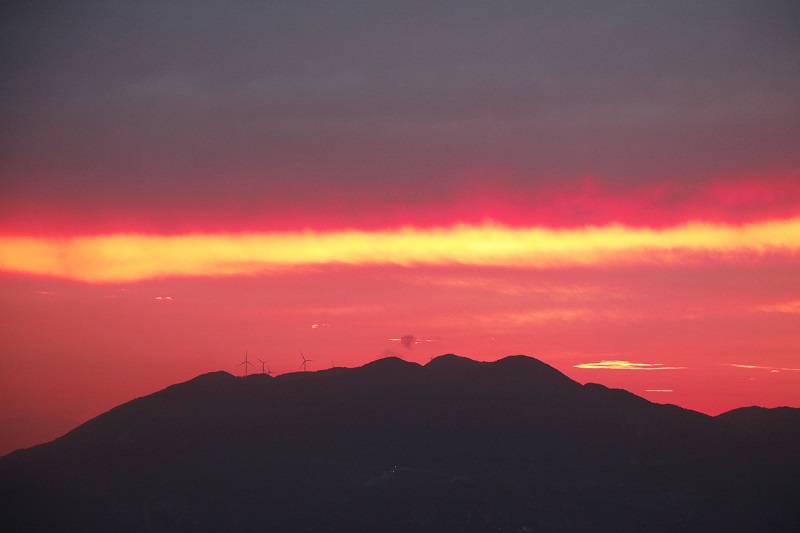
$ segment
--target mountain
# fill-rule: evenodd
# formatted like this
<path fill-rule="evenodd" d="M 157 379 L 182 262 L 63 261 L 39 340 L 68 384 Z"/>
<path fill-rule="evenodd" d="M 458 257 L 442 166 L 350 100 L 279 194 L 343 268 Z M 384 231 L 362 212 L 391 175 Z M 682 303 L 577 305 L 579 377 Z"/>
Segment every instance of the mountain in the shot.
<path fill-rule="evenodd" d="M 423 366 L 389 357 L 357 368 L 241 378 L 222 372 L 210 373 L 122 405 L 82 425 L 55 441 L 0 457 L 0 485 L 4 502 L 5 531 L 571 531 L 800 530 L 800 409 L 744 409 L 712 417 L 670 405 L 655 404 L 628 392 L 593 384 L 581 385 L 536 359 L 516 355 L 489 364 L 447 354 Z"/>
<path fill-rule="evenodd" d="M 0 456 L 5 455 L 15 450 L 50 441 L 65 434 L 79 425 L 77 421 L 62 417 L 33 412 L 21 412 L 0 417 Z"/>

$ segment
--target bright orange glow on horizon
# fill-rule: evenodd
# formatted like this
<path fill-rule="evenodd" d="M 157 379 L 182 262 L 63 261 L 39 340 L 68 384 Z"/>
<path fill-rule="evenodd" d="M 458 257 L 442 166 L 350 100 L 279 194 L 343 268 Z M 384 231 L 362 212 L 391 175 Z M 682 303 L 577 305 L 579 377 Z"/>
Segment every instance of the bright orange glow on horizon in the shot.
<path fill-rule="evenodd" d="M 781 252 L 794 254 L 800 251 L 800 217 L 789 219 L 735 225 L 692 222 L 664 229 L 636 228 L 617 224 L 576 229 L 514 228 L 494 223 L 428 228 L 403 227 L 395 230 L 374 231 L 296 232 L 162 235 L 120 234 L 65 238 L 13 236 L 0 237 L 0 270 L 16 273 L 57 277 L 95 283 L 141 280 L 166 277 L 247 275 L 291 267 L 333 264 L 364 265 L 377 264 L 412 265 L 461 264 L 480 266 L 509 266 L 535 268 L 600 264 L 692 261 L 698 254 L 711 254 L 718 259 L 725 254 Z"/>

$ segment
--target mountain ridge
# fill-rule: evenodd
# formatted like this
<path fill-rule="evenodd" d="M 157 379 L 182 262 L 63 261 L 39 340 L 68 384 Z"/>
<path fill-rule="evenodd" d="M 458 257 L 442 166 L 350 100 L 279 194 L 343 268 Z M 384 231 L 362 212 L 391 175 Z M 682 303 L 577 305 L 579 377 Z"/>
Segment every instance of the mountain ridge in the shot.
<path fill-rule="evenodd" d="M 581 385 L 537 359 L 514 355 L 488 364 L 449 354 L 422 365 L 395 358 L 382 359 L 357 368 L 337 368 L 272 376 L 256 374 L 241 379 L 224 372 L 207 373 L 113 408 L 53 442 L 0 457 L 0 486 L 13 497 L 12 529 L 56 530 L 55 516 L 66 517 L 79 529 L 167 530 L 260 530 L 259 514 L 236 501 L 269 500 L 276 529 L 337 530 L 481 531 L 515 527 L 558 529 L 586 526 L 599 530 L 660 524 L 671 529 L 712 524 L 800 524 L 787 502 L 797 489 L 800 410 L 752 411 L 717 418 L 671 405 L 656 404 L 625 391 L 594 384 Z M 763 508 L 739 510 L 726 518 L 731 502 L 751 497 Z M 752 426 L 778 440 L 781 445 L 767 445 L 753 437 Z M 53 511 L 43 518 L 32 511 L 45 507 Z M 633 500 L 644 510 L 630 514 Z M 415 509 L 416 519 L 400 510 Z M 782 419 L 777 426 L 764 419 Z"/>

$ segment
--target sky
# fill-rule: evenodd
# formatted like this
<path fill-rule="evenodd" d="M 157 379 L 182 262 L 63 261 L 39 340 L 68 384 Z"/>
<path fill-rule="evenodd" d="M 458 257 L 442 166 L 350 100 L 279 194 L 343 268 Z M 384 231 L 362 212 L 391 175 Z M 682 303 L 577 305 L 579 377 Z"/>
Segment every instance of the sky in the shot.
<path fill-rule="evenodd" d="M 359 365 L 390 354 L 421 363 L 447 352 L 489 362 L 514 353 L 535 356 L 576 380 L 624 388 L 648 399 L 714 414 L 745 405 L 800 407 L 800 43 L 800 6 L 793 1 L 603 2 L 173 2 L 11 2 L 3 5 L 0 27 L 0 420 L 84 421 L 120 403 L 213 370 L 242 374 L 244 358 L 277 374 L 298 371 L 305 353 L 309 370 Z"/>

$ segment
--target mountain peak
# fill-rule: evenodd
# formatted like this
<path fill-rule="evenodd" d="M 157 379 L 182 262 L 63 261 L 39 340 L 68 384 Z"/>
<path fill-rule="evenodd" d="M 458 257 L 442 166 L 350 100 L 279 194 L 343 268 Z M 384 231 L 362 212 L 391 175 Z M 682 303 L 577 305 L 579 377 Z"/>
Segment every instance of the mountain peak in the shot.
<path fill-rule="evenodd" d="M 507 356 L 496 361 L 493 364 L 507 368 L 530 369 L 535 369 L 548 370 L 558 372 L 551 366 L 534 357 L 520 354 Z"/>
<path fill-rule="evenodd" d="M 395 356 L 389 356 L 372 361 L 362 366 L 362 368 L 387 369 L 393 369 L 417 367 L 420 366 L 416 363 L 405 361 L 405 360 Z"/>
<path fill-rule="evenodd" d="M 553 367 L 533 357 L 522 355 L 514 355 L 505 357 L 490 364 L 495 371 L 503 374 L 530 381 L 531 383 L 555 385 L 579 385 L 575 381 Z"/>
<path fill-rule="evenodd" d="M 472 359 L 454 354 L 450 353 L 433 358 L 425 366 L 425 368 L 434 369 L 447 369 L 451 370 L 469 368 L 474 368 L 481 364 L 481 363 Z"/>
<path fill-rule="evenodd" d="M 237 377 L 228 372 L 220 370 L 201 374 L 190 380 L 188 382 L 201 383 L 219 383 L 229 381 Z"/>

